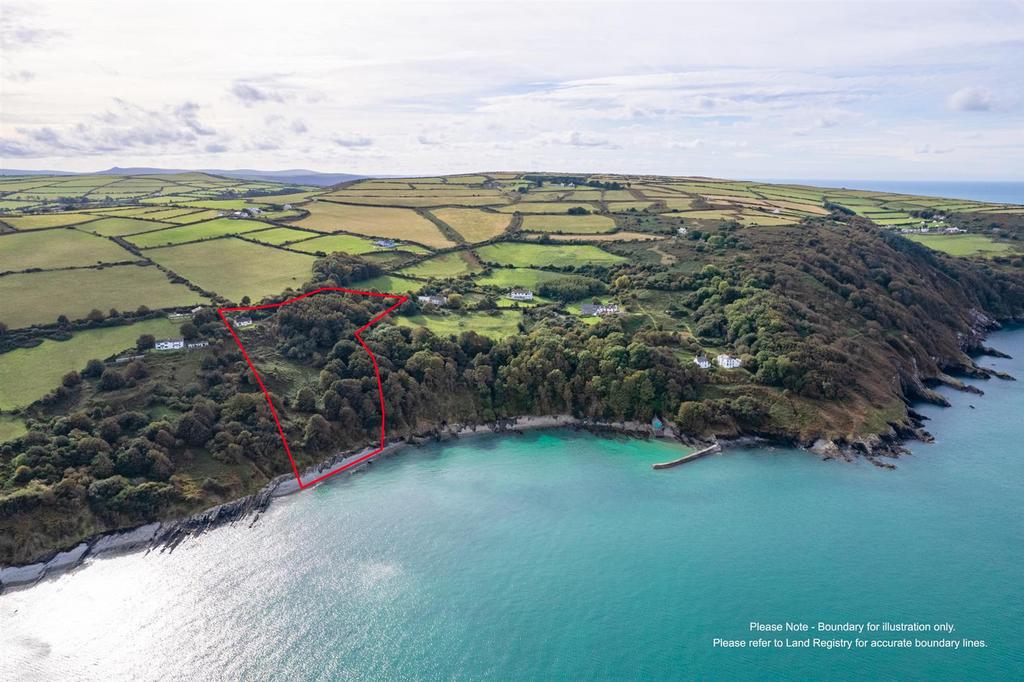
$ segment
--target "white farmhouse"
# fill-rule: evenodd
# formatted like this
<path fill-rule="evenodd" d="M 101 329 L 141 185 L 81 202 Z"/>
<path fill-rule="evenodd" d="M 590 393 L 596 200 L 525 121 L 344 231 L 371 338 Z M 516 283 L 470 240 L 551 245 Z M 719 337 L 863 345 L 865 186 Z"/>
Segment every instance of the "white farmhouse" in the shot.
<path fill-rule="evenodd" d="M 240 327 L 245 327 L 249 326 L 253 324 L 253 319 L 246 317 L 241 317 L 235 320 L 235 326 Z"/>
<path fill-rule="evenodd" d="M 418 302 L 422 304 L 430 304 L 439 307 L 443 307 L 447 304 L 448 300 L 447 296 L 441 295 L 422 295 L 418 297 Z"/>
<path fill-rule="evenodd" d="M 715 357 L 716 362 L 720 367 L 728 369 L 738 368 L 742 366 L 742 362 L 739 358 L 725 354 L 720 354 Z"/>
<path fill-rule="evenodd" d="M 694 358 L 693 362 L 699 367 L 703 369 L 707 369 L 711 367 L 711 363 L 706 356 L 701 355 Z"/>
<path fill-rule="evenodd" d="M 184 348 L 185 344 L 184 340 L 180 338 L 175 339 L 165 339 L 157 340 L 154 346 L 156 350 L 176 350 Z"/>
<path fill-rule="evenodd" d="M 513 288 L 508 294 L 508 298 L 515 301 L 532 301 L 534 297 L 534 293 L 530 290 Z"/>

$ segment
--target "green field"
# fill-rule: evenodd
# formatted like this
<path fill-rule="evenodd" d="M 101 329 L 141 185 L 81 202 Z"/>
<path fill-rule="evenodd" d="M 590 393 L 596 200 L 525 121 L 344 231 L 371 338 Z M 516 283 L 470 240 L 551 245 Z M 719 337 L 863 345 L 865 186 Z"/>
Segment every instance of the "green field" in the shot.
<path fill-rule="evenodd" d="M 340 252 L 352 254 L 361 254 L 382 251 L 379 247 L 375 246 L 373 239 L 345 234 L 334 234 L 309 239 L 290 245 L 289 248 L 309 253 L 315 253 L 320 252 L 325 253 Z M 430 253 L 426 249 L 413 245 L 401 245 L 404 250 L 413 250 L 418 253 Z"/>
<path fill-rule="evenodd" d="M 72 229 L 60 229 L 20 233 L 10 233 L 0 236 L 0 272 L 29 270 L 34 268 L 49 269 L 77 266 L 89 266 L 97 264 L 139 260 L 137 256 L 107 239 Z"/>
<path fill-rule="evenodd" d="M 168 222 L 178 224 L 189 224 L 215 218 L 221 215 L 221 211 L 215 210 L 201 210 L 199 211 L 193 211 L 175 216 L 161 218 Z M 152 218 L 156 214 L 145 214 L 147 218 Z"/>
<path fill-rule="evenodd" d="M 521 267 L 563 265 L 605 264 L 609 265 L 624 261 L 623 257 L 610 253 L 592 245 L 547 245 L 524 243 L 503 242 L 482 247 L 476 251 L 482 261 Z"/>
<path fill-rule="evenodd" d="M 172 227 L 170 223 L 152 221 L 121 217 L 110 217 L 92 221 L 75 229 L 87 231 L 103 236 L 121 236 L 140 233 L 153 230 Z"/>
<path fill-rule="evenodd" d="M 275 245 L 279 245 L 315 237 L 315 233 L 289 228 L 272 228 L 246 234 L 246 238 L 268 244 Z"/>
<path fill-rule="evenodd" d="M 95 216 L 79 213 L 53 213 L 18 217 L 12 216 L 4 216 L 1 221 L 19 230 L 30 230 L 72 225 L 95 219 Z"/>
<path fill-rule="evenodd" d="M 431 278 L 454 278 L 468 275 L 480 270 L 479 266 L 472 262 L 471 255 L 465 252 L 458 251 L 444 254 L 425 260 L 399 271 L 398 274 L 412 277 Z"/>
<path fill-rule="evenodd" d="M 153 309 L 193 305 L 206 302 L 202 297 L 181 284 L 173 284 L 162 271 L 152 266 L 121 265 L 95 269 L 70 270 L 9 275 L 0 278 L 0 301 L 18 301 L 16 306 L 5 306 L 0 314 L 0 321 L 13 329 L 32 325 L 54 323 L 62 313 L 72 320 L 83 319 L 94 308 L 106 313 L 111 308 L 130 311 L 144 305 Z"/>
<path fill-rule="evenodd" d="M 502 310 L 491 313 L 476 312 L 464 314 L 449 312 L 437 314 L 394 317 L 393 322 L 402 326 L 427 328 L 437 335 L 458 335 L 465 331 L 473 331 L 484 336 L 499 339 L 516 334 L 521 317 L 521 312 L 506 310 Z"/>
<path fill-rule="evenodd" d="M 582 208 L 592 212 L 598 210 L 596 204 L 592 204 L 573 202 L 538 202 L 534 203 L 521 202 L 496 209 L 504 213 L 547 214 L 564 215 L 571 208 Z"/>
<path fill-rule="evenodd" d="M 160 210 L 147 214 L 148 217 L 157 220 L 166 220 L 177 219 L 186 222 L 192 222 L 199 219 L 192 217 L 204 213 L 208 213 L 208 211 L 202 211 L 191 208 L 168 208 L 170 209 Z"/>
<path fill-rule="evenodd" d="M 972 234 L 951 235 L 909 234 L 904 237 L 935 250 L 944 252 L 954 256 L 991 256 L 1007 254 L 1011 251 L 1011 245 L 1004 242 L 997 242 L 984 235 Z"/>
<path fill-rule="evenodd" d="M 445 208 L 432 210 L 432 214 L 458 232 L 469 243 L 485 241 L 503 233 L 511 223 L 511 217 L 477 209 L 465 208 Z"/>
<path fill-rule="evenodd" d="M 527 288 L 535 291 L 542 283 L 570 276 L 565 274 L 529 268 L 493 268 L 489 274 L 478 277 L 474 280 L 479 286 L 494 286 L 506 289 L 517 287 Z"/>
<path fill-rule="evenodd" d="M 255 302 L 265 297 L 279 294 L 289 287 L 296 289 L 310 279 L 314 257 L 235 239 L 222 239 L 155 249 L 147 254 L 153 260 L 205 290 L 215 292 L 232 301 L 239 302 L 245 295 Z"/>
<path fill-rule="evenodd" d="M 44 340 L 40 345 L 30 348 L 14 350 L 0 355 L 0 382 L 5 388 L 0 395 L 0 410 L 9 410 L 26 406 L 42 397 L 59 385 L 62 377 L 70 371 L 82 369 L 90 358 L 102 359 L 134 346 L 138 337 L 143 334 L 151 334 L 157 338 L 169 337 L 178 335 L 178 326 L 164 318 L 140 321 L 134 324 L 81 331 L 74 334 L 72 338 L 65 341 Z"/>
<path fill-rule="evenodd" d="M 126 206 L 124 207 L 101 208 L 89 209 L 89 214 L 95 216 L 137 217 L 147 215 L 164 209 L 159 207 L 149 206 Z"/>
<path fill-rule="evenodd" d="M 357 282 L 351 285 L 351 288 L 361 290 L 375 290 L 384 293 L 392 293 L 405 294 L 411 292 L 416 292 L 424 286 L 424 283 L 406 278 L 390 275 L 382 275 L 374 278 Z"/>
<path fill-rule="evenodd" d="M 4 415 L 0 414 L 0 443 L 8 441 L 21 436 L 28 432 L 25 422 L 21 418 L 11 415 Z"/>
<path fill-rule="evenodd" d="M 554 241 L 581 241 L 585 242 L 648 241 L 662 239 L 666 237 L 653 234 L 628 231 L 620 231 L 613 233 L 583 234 L 554 234 L 542 235 L 538 233 L 532 235 L 533 238 L 538 239 L 542 237 Z"/>
<path fill-rule="evenodd" d="M 592 214 L 583 216 L 567 215 L 527 215 L 523 217 L 522 229 L 529 231 L 556 233 L 599 233 L 612 231 L 615 227 L 614 220 L 606 216 Z"/>
<path fill-rule="evenodd" d="M 220 218 L 215 220 L 150 232 L 127 238 L 130 242 L 141 248 L 147 248 L 184 243 L 265 229 L 268 227 L 267 223 L 249 220 L 239 219 Z"/>
<path fill-rule="evenodd" d="M 250 202 L 256 204 L 275 204 L 273 205 L 296 204 L 308 200 L 317 193 L 306 191 L 296 193 L 272 195 L 268 196 L 251 198 Z"/>

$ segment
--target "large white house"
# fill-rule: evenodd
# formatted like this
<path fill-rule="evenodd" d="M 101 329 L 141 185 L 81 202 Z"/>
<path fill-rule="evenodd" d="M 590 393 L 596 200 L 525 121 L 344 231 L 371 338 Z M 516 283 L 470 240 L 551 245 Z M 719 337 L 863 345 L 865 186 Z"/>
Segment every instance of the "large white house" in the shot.
<path fill-rule="evenodd" d="M 508 298 L 515 301 L 532 301 L 534 297 L 534 293 L 530 290 L 513 288 L 508 294 Z"/>
<path fill-rule="evenodd" d="M 443 307 L 447 304 L 448 300 L 447 296 L 441 295 L 422 295 L 418 297 L 418 302 L 422 304 L 431 304 L 437 307 Z"/>
<path fill-rule="evenodd" d="M 185 348 L 185 344 L 184 339 L 178 338 L 176 339 L 165 339 L 157 340 L 154 346 L 156 350 L 175 350 Z"/>
<path fill-rule="evenodd" d="M 720 367 L 728 369 L 737 368 L 741 367 L 742 362 L 739 358 L 725 354 L 720 354 L 715 357 L 716 362 Z"/>

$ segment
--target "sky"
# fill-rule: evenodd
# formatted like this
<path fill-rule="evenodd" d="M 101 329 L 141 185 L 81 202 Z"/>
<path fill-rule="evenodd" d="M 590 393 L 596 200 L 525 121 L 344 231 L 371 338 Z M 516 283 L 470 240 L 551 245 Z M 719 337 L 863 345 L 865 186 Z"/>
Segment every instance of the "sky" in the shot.
<path fill-rule="evenodd" d="M 1024 180 L 1024 2 L 671 2 L 407 2 L 172 0 L 0 1 L 0 165 L 5 168 L 85 171 L 121 167 L 304 169 L 365 174 L 427 174 L 507 170 L 644 173 L 742 178 L 865 178 L 895 180 Z"/>

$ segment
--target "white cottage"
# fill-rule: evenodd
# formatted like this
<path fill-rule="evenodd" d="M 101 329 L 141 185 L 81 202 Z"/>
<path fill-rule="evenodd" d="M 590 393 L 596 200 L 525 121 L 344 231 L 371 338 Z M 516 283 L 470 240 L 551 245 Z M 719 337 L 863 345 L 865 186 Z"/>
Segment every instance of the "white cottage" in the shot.
<path fill-rule="evenodd" d="M 532 301 L 534 297 L 532 290 L 518 289 L 513 288 L 508 294 L 508 298 L 515 301 Z"/>
<path fill-rule="evenodd" d="M 185 343 L 183 339 L 179 338 L 177 339 L 165 339 L 157 340 L 154 346 L 156 350 L 175 350 L 185 348 Z"/>
<path fill-rule="evenodd" d="M 728 369 L 737 368 L 741 367 L 742 362 L 739 358 L 725 354 L 720 354 L 716 356 L 716 362 L 720 367 Z"/>

